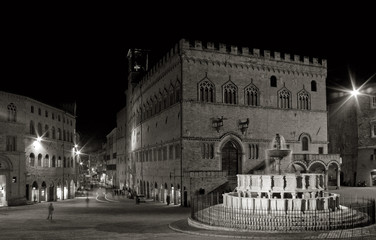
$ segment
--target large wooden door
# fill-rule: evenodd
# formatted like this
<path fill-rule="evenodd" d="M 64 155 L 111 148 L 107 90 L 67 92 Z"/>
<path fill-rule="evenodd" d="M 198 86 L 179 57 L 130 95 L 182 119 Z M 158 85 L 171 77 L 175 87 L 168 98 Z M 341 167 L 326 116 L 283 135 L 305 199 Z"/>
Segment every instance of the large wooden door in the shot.
<path fill-rule="evenodd" d="M 230 141 L 226 143 L 222 150 L 222 171 L 226 171 L 229 177 L 231 176 L 235 176 L 239 173 L 238 166 L 238 151 L 235 145 Z"/>

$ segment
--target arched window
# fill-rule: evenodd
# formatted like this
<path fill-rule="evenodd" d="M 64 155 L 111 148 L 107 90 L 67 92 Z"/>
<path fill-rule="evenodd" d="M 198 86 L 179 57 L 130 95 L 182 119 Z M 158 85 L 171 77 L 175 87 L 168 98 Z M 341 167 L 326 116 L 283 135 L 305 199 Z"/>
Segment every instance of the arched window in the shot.
<path fill-rule="evenodd" d="M 305 90 L 303 89 L 298 93 L 297 100 L 298 101 L 297 103 L 298 109 L 309 110 L 310 108 L 310 97 L 309 93 Z"/>
<path fill-rule="evenodd" d="M 52 158 L 52 167 L 55 168 L 56 166 L 56 158 L 54 155 Z"/>
<path fill-rule="evenodd" d="M 252 84 L 245 88 L 245 104 L 251 106 L 258 106 L 259 104 L 259 91 L 257 87 Z"/>
<path fill-rule="evenodd" d="M 30 160 L 30 164 L 29 162 L 30 166 L 34 166 L 35 164 L 35 157 L 34 153 L 30 153 L 30 158 L 29 156 Z"/>
<path fill-rule="evenodd" d="M 45 137 L 49 138 L 49 129 L 48 125 L 45 125 Z"/>
<path fill-rule="evenodd" d="M 64 155 L 63 163 L 63 167 L 66 168 L 66 157 Z"/>
<path fill-rule="evenodd" d="M 286 88 L 284 88 L 278 92 L 278 104 L 279 108 L 287 109 L 291 108 L 291 95 L 290 91 Z"/>
<path fill-rule="evenodd" d="M 38 154 L 38 165 L 37 166 L 41 167 L 42 165 L 42 154 Z"/>
<path fill-rule="evenodd" d="M 57 163 L 57 167 L 61 167 L 61 157 L 59 155 Z"/>
<path fill-rule="evenodd" d="M 33 121 L 31 119 L 30 124 L 30 133 L 31 135 L 35 135 L 35 126 Z"/>
<path fill-rule="evenodd" d="M 55 127 L 52 127 L 51 132 L 52 130 L 52 138 L 55 139 L 56 139 L 56 136 Z"/>
<path fill-rule="evenodd" d="M 8 112 L 8 121 L 11 122 L 16 122 L 17 116 L 17 111 L 16 106 L 12 103 L 11 103 L 7 106 Z"/>
<path fill-rule="evenodd" d="M 232 82 L 230 81 L 224 85 L 223 88 L 223 95 L 224 103 L 231 104 L 237 104 L 237 88 L 235 84 Z"/>
<path fill-rule="evenodd" d="M 277 87 L 277 79 L 274 75 L 270 77 L 270 86 L 273 87 Z"/>
<path fill-rule="evenodd" d="M 311 83 L 311 91 L 312 91 L 316 92 L 317 90 L 317 84 L 315 80 L 312 80 Z"/>
<path fill-rule="evenodd" d="M 308 137 L 304 136 L 303 138 L 302 136 L 302 151 L 308 151 L 309 149 L 309 142 Z"/>
<path fill-rule="evenodd" d="M 42 124 L 40 123 L 38 123 L 38 130 L 37 128 L 38 133 L 37 131 L 38 136 L 42 136 L 43 132 L 42 128 Z"/>
<path fill-rule="evenodd" d="M 43 167 L 49 167 L 49 155 L 47 154 L 44 159 Z"/>
<path fill-rule="evenodd" d="M 204 102 L 214 102 L 215 96 L 214 97 L 215 92 L 215 88 L 214 84 L 209 81 L 208 79 L 205 79 L 201 81 L 198 86 L 199 92 L 199 101 Z"/>
<path fill-rule="evenodd" d="M 57 132 L 58 136 L 58 140 L 62 140 L 62 137 L 61 130 L 59 127 Z"/>

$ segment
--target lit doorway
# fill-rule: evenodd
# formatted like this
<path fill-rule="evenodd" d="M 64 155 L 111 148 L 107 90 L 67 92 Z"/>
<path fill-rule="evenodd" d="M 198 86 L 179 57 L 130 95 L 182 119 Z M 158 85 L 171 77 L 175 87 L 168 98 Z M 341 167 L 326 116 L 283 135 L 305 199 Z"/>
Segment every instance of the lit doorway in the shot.
<path fill-rule="evenodd" d="M 6 176 L 4 175 L 0 175 L 0 207 L 7 206 L 6 195 Z"/>

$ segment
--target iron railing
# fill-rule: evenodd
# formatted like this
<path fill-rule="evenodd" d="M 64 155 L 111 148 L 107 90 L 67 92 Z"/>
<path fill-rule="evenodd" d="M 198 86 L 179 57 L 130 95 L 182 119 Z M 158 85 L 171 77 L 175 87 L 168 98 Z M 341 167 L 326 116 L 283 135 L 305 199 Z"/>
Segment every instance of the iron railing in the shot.
<path fill-rule="evenodd" d="M 326 230 L 347 229 L 366 226 L 375 223 L 375 199 L 357 198 L 339 198 L 339 206 L 335 209 L 301 211 L 279 210 L 245 209 L 222 206 L 223 200 L 222 193 L 211 193 L 206 195 L 194 195 L 191 199 L 191 218 L 202 226 L 206 225 L 210 228 L 216 227 L 233 229 L 246 230 L 275 231 L 305 231 L 309 230 L 314 231 Z"/>

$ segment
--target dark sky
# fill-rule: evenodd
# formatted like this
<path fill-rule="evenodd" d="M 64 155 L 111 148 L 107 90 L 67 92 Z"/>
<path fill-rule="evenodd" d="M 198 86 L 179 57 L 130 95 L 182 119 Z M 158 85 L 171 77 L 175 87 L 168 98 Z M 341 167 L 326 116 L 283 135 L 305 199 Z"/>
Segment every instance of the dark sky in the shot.
<path fill-rule="evenodd" d="M 142 13 L 141 9 L 134 10 L 131 6 L 120 9 L 124 11 L 101 11 L 101 5 L 89 10 L 82 8 L 78 9 L 69 8 L 58 11 L 34 11 L 26 15 L 17 11 L 13 16 L 4 23 L 3 33 L 6 43 L 2 45 L 4 63 L 3 68 L 9 73 L 1 81 L 0 89 L 29 97 L 52 104 L 77 102 L 77 130 L 82 134 L 85 141 L 104 138 L 116 125 L 116 112 L 124 106 L 125 98 L 124 92 L 126 84 L 126 56 L 128 49 L 133 47 L 150 49 L 152 54 L 159 56 L 167 51 L 181 38 L 187 38 L 232 44 L 246 47 L 265 49 L 287 53 L 327 59 L 328 63 L 328 80 L 344 80 L 348 84 L 347 71 L 351 70 L 360 79 L 364 79 L 376 72 L 375 21 L 370 14 L 371 7 L 364 6 L 360 8 L 352 7 L 327 9 L 325 5 L 303 6 L 301 10 L 286 11 L 277 7 L 272 10 L 268 8 L 249 7 L 245 8 L 238 4 L 224 4 L 217 9 L 207 8 L 192 4 L 191 8 L 177 5 L 176 10 L 161 12 L 150 8 Z"/>

